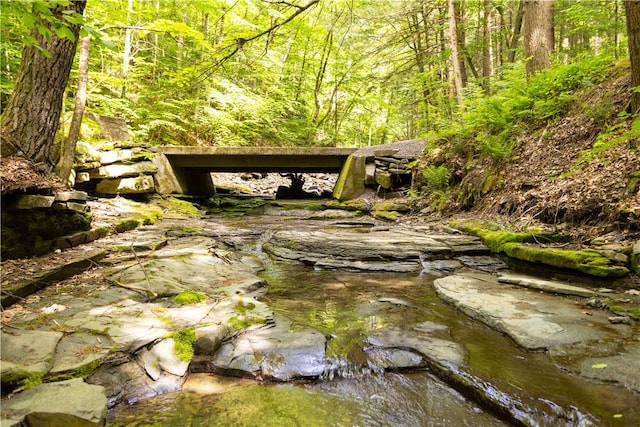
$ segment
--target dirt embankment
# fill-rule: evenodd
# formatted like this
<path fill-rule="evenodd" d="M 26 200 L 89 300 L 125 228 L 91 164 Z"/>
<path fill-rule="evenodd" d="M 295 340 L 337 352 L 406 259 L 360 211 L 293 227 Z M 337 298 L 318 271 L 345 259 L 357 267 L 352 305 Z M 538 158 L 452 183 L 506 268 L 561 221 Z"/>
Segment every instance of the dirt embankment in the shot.
<path fill-rule="evenodd" d="M 452 196 L 452 201 L 462 192 L 472 188 L 477 192 L 470 211 L 475 215 L 498 217 L 505 222 L 530 224 L 535 223 L 573 229 L 575 233 L 586 235 L 617 231 L 631 238 L 640 236 L 640 118 L 629 117 L 626 113 L 630 99 L 630 77 L 628 67 L 612 66 L 607 80 L 574 94 L 568 112 L 564 117 L 542 121 L 520 123 L 513 132 L 513 156 L 506 161 L 498 162 L 487 159 L 477 161 L 471 170 L 464 170 L 469 165 L 453 155 L 446 165 L 463 176 Z M 449 214 L 459 214 L 470 207 L 453 201 Z"/>

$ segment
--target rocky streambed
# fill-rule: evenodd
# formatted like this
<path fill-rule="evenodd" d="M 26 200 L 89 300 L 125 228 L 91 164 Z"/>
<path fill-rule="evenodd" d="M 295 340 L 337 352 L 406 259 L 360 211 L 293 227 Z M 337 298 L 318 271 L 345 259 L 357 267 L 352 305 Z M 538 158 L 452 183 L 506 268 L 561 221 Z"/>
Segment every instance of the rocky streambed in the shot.
<path fill-rule="evenodd" d="M 46 287 L 2 313 L 2 425 L 43 425 L 72 420 L 80 425 L 101 425 L 105 423 L 183 425 L 186 419 L 193 425 L 299 425 L 440 425 L 632 425 L 640 422 L 640 341 L 637 322 L 602 309 L 601 299 L 638 298 L 617 288 L 613 281 L 599 283 L 540 270 L 535 276 L 516 273 L 477 239 L 440 224 L 387 223 L 345 212 L 326 215 L 274 205 L 238 218 L 170 218 L 76 248 L 78 258 L 92 257 L 94 268 Z"/>

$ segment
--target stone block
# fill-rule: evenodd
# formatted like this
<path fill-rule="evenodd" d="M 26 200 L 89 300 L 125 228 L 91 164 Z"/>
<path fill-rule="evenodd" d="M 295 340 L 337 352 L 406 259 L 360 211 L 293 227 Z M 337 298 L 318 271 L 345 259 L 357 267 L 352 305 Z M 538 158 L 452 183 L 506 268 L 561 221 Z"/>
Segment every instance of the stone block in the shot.
<path fill-rule="evenodd" d="M 22 195 L 17 198 L 13 207 L 16 209 L 26 209 L 47 208 L 51 207 L 55 201 L 55 196 L 31 195 Z"/>
<path fill-rule="evenodd" d="M 83 191 L 61 191 L 55 194 L 55 201 L 62 202 L 75 201 L 86 202 L 87 198 L 87 193 Z"/>
<path fill-rule="evenodd" d="M 155 188 L 153 176 L 148 175 L 129 178 L 109 179 L 104 179 L 99 182 L 96 187 L 96 192 L 102 194 L 141 194 L 154 192 Z"/>
<path fill-rule="evenodd" d="M 157 172 L 157 168 L 151 161 L 145 161 L 129 164 L 121 164 L 121 163 L 106 165 L 89 171 L 90 177 L 93 179 L 104 179 L 115 178 L 134 177 L 143 174 L 152 174 Z"/>
<path fill-rule="evenodd" d="M 390 173 L 376 171 L 375 176 L 375 182 L 379 184 L 382 188 L 386 189 L 390 189 L 392 186 L 392 177 Z"/>
<path fill-rule="evenodd" d="M 355 198 L 362 194 L 364 190 L 364 186 L 366 171 L 365 172 L 366 156 L 351 154 L 346 161 L 338 179 L 333 193 L 333 197 L 339 200 L 347 200 Z"/>
<path fill-rule="evenodd" d="M 77 172 L 75 182 L 77 183 L 75 184 L 81 183 L 88 182 L 91 180 L 90 175 L 88 172 Z"/>

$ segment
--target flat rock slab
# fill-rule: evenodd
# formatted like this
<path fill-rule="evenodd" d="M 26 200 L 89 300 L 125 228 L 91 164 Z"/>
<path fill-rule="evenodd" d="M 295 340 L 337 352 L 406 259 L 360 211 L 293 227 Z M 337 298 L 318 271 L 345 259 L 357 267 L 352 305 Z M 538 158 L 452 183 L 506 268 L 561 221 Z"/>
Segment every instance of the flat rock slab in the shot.
<path fill-rule="evenodd" d="M 105 424 L 107 411 L 107 400 L 103 387 L 86 383 L 81 379 L 72 379 L 72 380 L 43 384 L 19 394 L 10 399 L 2 400 L 2 407 L 3 417 L 14 419 L 22 419 L 24 424 L 30 426 L 101 426 Z"/>
<path fill-rule="evenodd" d="M 448 339 L 444 339 L 438 336 L 447 330 L 447 326 L 431 322 L 424 322 L 415 325 L 410 329 L 404 329 L 397 327 L 389 327 L 376 330 L 369 333 L 367 340 L 373 347 L 398 350 L 404 350 L 411 349 L 430 360 L 436 362 L 449 364 L 457 366 L 461 365 L 465 362 L 466 356 L 465 352 L 461 345 Z M 386 368 L 404 368 L 409 366 L 396 365 L 397 359 L 388 361 Z"/>
<path fill-rule="evenodd" d="M 214 371 L 241 374 L 258 378 L 286 381 L 298 378 L 318 377 L 322 375 L 326 366 L 325 356 L 326 336 L 314 328 L 293 329 L 290 320 L 276 315 L 273 327 L 264 327 L 247 331 L 222 346 L 211 361 L 211 365 Z"/>
<path fill-rule="evenodd" d="M 61 332 L 47 331 L 13 330 L 8 328 L 9 332 L 5 332 L 6 327 L 2 329 L 0 340 L 1 358 L 2 360 L 1 369 L 2 382 L 13 382 L 30 373 L 38 373 L 45 374 L 52 368 L 55 349 L 63 335 Z"/>
<path fill-rule="evenodd" d="M 106 355 L 110 352 L 112 343 L 107 336 L 82 332 L 76 332 L 63 337 L 56 348 L 51 373 L 62 373 L 80 371 L 97 363 Z"/>
<path fill-rule="evenodd" d="M 236 259 L 231 252 L 228 257 L 218 251 L 211 249 L 212 239 L 192 238 L 185 238 L 159 249 L 154 253 L 154 257 L 136 261 L 110 270 L 107 274 L 108 279 L 117 285 L 156 297 L 176 295 L 184 291 L 197 291 L 209 294 L 216 289 L 233 285 L 242 284 L 248 287 L 264 283 L 256 274 L 256 257 L 252 258 L 255 262 L 251 263 L 245 257 Z"/>
<path fill-rule="evenodd" d="M 592 341 L 619 339 L 629 333 L 629 328 L 610 325 L 606 313 L 595 310 L 587 311 L 569 299 L 550 295 L 498 283 L 494 276 L 481 274 L 466 275 L 458 274 L 434 280 L 434 286 L 439 297 L 458 308 L 466 314 L 505 334 L 522 347 L 529 350 L 547 350 L 555 347 Z"/>
<path fill-rule="evenodd" d="M 487 254 L 488 250 L 478 238 L 461 235 L 430 235 L 404 230 L 372 230 L 368 232 L 356 232 L 344 230 L 332 231 L 315 231 L 281 230 L 274 233 L 263 246 L 265 251 L 279 258 L 294 260 L 319 267 L 334 268 L 346 268 L 379 271 L 420 271 L 424 268 L 420 261 L 438 259 L 447 259 L 455 256 L 469 254 Z"/>
<path fill-rule="evenodd" d="M 599 357 L 592 357 L 582 360 L 580 367 L 580 372 L 583 376 L 600 380 L 609 383 L 613 382 L 621 384 L 630 389 L 640 393 L 640 343 L 636 343 L 627 347 L 624 351 L 614 355 Z"/>
<path fill-rule="evenodd" d="M 566 284 L 561 282 L 546 280 L 524 275 L 512 273 L 503 273 L 498 275 L 498 282 L 512 284 L 551 293 L 584 297 L 592 297 L 596 295 L 595 291 L 585 288 Z"/>

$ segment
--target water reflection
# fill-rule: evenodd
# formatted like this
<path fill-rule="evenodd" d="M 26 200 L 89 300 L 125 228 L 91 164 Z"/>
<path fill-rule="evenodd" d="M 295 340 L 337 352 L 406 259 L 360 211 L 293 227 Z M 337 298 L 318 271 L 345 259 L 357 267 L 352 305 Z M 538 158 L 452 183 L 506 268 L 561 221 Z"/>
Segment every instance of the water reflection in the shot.
<path fill-rule="evenodd" d="M 316 271 L 303 266 L 274 263 L 264 275 L 270 290 L 263 299 L 272 309 L 292 320 L 294 327 L 313 327 L 330 336 L 328 352 L 333 362 L 324 378 L 316 381 L 281 384 L 269 384 L 205 375 L 194 375 L 189 378 L 182 392 L 169 394 L 140 402 L 134 406 L 117 408 L 108 415 L 111 422 L 136 425 L 189 426 L 494 426 L 505 425 L 426 371 L 381 373 L 362 350 L 368 332 L 390 326 L 407 328 L 422 322 L 446 323 L 445 333 L 464 346 L 468 356 L 466 369 L 532 407 L 553 414 L 557 405 L 566 408 L 575 407 L 595 417 L 603 425 L 628 425 L 640 419 L 637 395 L 623 388 L 593 383 L 559 369 L 546 353 L 527 353 L 514 346 L 508 339 L 441 302 L 432 289 L 432 277 L 425 275 Z M 612 418 L 616 413 L 624 413 L 624 420 Z"/>

